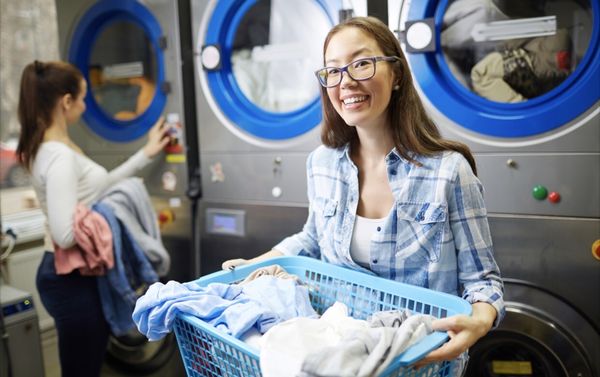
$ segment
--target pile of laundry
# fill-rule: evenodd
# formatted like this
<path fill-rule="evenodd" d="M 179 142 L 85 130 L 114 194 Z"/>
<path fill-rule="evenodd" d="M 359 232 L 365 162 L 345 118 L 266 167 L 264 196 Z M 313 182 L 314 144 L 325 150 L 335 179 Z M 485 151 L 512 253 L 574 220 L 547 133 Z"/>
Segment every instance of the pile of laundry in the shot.
<path fill-rule="evenodd" d="M 68 274 L 77 269 L 83 276 L 97 276 L 99 294 L 104 315 L 114 336 L 135 336 L 135 325 L 131 318 L 136 301 L 149 285 L 157 281 L 170 270 L 170 257 L 162 242 L 156 214 L 152 206 L 150 197 L 141 178 L 133 177 L 121 181 L 105 190 L 90 209 L 79 202 L 74 217 L 74 237 L 77 242 L 75 246 L 64 249 L 55 244 L 55 267 L 58 274 Z"/>
<path fill-rule="evenodd" d="M 563 27 L 559 28 L 551 35 L 527 38 L 517 37 L 501 40 L 490 40 L 474 41 L 473 32 L 477 26 L 490 25 L 495 22 L 503 22 L 513 20 L 532 20 L 552 14 L 546 14 L 544 1 L 530 0 L 515 1 L 487 0 L 456 0 L 449 5 L 444 15 L 441 34 L 441 44 L 445 60 L 454 77 L 463 85 L 483 97 L 492 101 L 504 103 L 516 103 L 540 96 L 550 91 L 562 83 L 576 68 L 577 57 L 573 55 L 573 48 L 569 30 Z"/>
<path fill-rule="evenodd" d="M 298 277 L 289 274 L 279 266 L 273 265 L 254 271 L 244 280 L 235 284 L 213 283 L 202 287 L 195 282 L 181 283 L 171 281 L 166 284 L 154 283 L 136 303 L 133 319 L 141 333 L 147 336 L 149 340 L 158 340 L 170 332 L 178 315 L 187 314 L 197 317 L 221 331 L 243 341 L 260 356 L 261 373 L 265 377 L 276 377 L 377 376 L 402 352 L 432 332 L 431 322 L 436 318 L 429 315 L 413 314 L 406 310 L 400 310 L 375 312 L 365 320 L 352 318 L 348 307 L 343 302 L 336 302 L 320 316 L 311 305 L 309 290 Z M 211 365 L 219 365 L 220 353 L 209 345 L 206 351 L 211 355 Z M 230 366 L 223 366 L 224 375 Z"/>

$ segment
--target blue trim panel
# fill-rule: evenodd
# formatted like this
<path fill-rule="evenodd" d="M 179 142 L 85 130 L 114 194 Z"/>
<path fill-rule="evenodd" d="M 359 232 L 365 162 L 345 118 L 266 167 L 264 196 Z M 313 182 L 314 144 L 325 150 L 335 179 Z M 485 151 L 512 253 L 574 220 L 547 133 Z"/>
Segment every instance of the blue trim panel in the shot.
<path fill-rule="evenodd" d="M 439 111 L 456 123 L 474 132 L 488 136 L 507 138 L 517 138 L 537 135 L 551 131 L 568 123 L 589 109 L 600 100 L 600 90 L 598 86 L 600 79 L 600 4 L 596 1 L 591 1 L 593 16 L 593 29 L 587 52 L 573 73 L 557 87 L 541 96 L 521 103 L 507 104 L 490 101 L 470 91 L 464 87 L 454 78 L 445 61 L 438 42 L 435 53 L 423 54 L 407 54 L 414 76 L 426 96 Z M 437 41 L 441 41 L 440 34 L 444 14 L 449 0 L 412 1 L 407 20 L 416 20 L 431 17 L 435 17 Z"/>
<path fill-rule="evenodd" d="M 118 142 L 128 142 L 143 136 L 152 126 L 163 112 L 166 102 L 166 96 L 160 88 L 165 79 L 165 66 L 163 54 L 159 44 L 159 38 L 163 35 L 158 22 L 149 10 L 136 0 L 100 0 L 85 13 L 79 22 L 73 34 L 68 57 L 69 61 L 78 67 L 87 79 L 89 78 L 88 66 L 91 55 L 92 49 L 99 34 L 114 21 L 127 21 L 135 24 L 143 29 L 153 47 L 157 66 L 157 81 L 155 94 L 152 101 L 146 110 L 135 119 L 124 121 L 115 119 L 101 109 L 89 92 L 85 100 L 87 110 L 82 116 L 91 129 L 100 136 L 108 140 Z"/>
<path fill-rule="evenodd" d="M 257 106 L 246 98 L 237 83 L 232 71 L 231 59 L 232 47 L 237 29 L 245 13 L 255 4 L 257 0 L 219 0 L 216 5 L 206 30 L 205 45 L 216 44 L 221 46 L 221 57 L 222 65 L 220 70 L 206 72 L 208 85 L 217 104 L 232 123 L 250 134 L 260 138 L 272 140 L 282 140 L 302 135 L 317 126 L 322 121 L 321 105 L 319 96 L 303 107 L 293 111 L 284 113 L 278 113 L 267 111 Z M 323 0 L 316 0 L 333 24 L 333 18 L 331 14 L 339 8 L 332 5 L 333 1 Z M 342 3 L 338 0 L 334 3 Z"/>

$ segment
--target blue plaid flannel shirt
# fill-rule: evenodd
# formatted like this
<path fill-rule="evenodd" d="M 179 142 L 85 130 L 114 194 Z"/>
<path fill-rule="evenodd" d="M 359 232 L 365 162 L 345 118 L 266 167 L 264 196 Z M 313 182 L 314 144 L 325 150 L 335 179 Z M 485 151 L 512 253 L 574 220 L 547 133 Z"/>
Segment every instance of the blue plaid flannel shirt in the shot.
<path fill-rule="evenodd" d="M 371 240 L 370 257 L 370 269 L 364 268 L 353 261 L 350 254 L 350 246 L 359 197 L 358 170 L 350 158 L 348 145 L 337 150 L 321 146 L 310 154 L 307 161 L 307 175 L 309 206 L 309 215 L 302 231 L 285 239 L 273 248 L 287 255 L 307 255 L 331 263 L 394 280 L 460 296 L 470 302 L 487 302 L 495 307 L 498 313 L 494 326 L 498 325 L 505 313 L 503 298 L 503 285 L 498 267 L 493 256 L 493 248 L 483 196 L 483 188 L 464 157 L 456 152 L 444 152 L 434 157 L 414 156 L 421 166 L 408 162 L 393 149 L 386 157 L 387 172 L 395 203 L 384 223 Z"/>

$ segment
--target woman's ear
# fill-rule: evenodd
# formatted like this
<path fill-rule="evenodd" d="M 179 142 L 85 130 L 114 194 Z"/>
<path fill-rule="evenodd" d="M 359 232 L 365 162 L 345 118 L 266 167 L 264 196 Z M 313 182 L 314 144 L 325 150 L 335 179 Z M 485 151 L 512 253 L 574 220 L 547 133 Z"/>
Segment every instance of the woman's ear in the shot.
<path fill-rule="evenodd" d="M 69 110 L 72 105 L 73 101 L 73 98 L 71 94 L 66 94 L 62 96 L 60 100 L 60 104 L 63 110 Z"/>

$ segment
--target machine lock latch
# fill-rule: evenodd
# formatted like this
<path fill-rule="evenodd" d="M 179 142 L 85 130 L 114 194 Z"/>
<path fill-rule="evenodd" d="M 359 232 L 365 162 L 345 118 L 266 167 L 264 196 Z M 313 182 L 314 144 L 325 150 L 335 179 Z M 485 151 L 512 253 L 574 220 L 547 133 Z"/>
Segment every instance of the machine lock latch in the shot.
<path fill-rule="evenodd" d="M 163 81 L 160 85 L 160 89 L 162 93 L 167 94 L 171 93 L 172 88 L 171 87 L 171 83 L 168 81 Z"/>
<path fill-rule="evenodd" d="M 163 35 L 158 38 L 158 45 L 161 50 L 166 50 L 168 46 L 167 39 L 167 37 Z"/>

